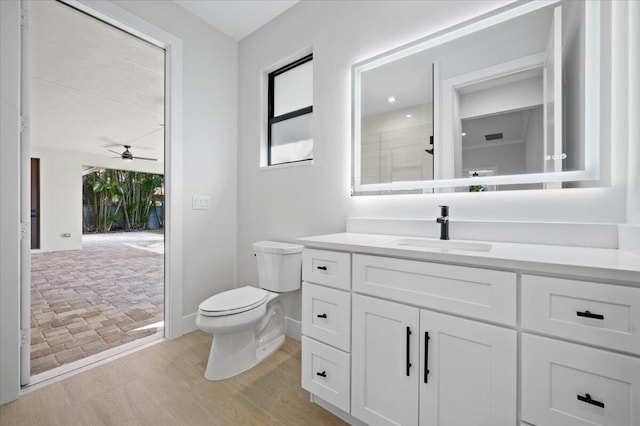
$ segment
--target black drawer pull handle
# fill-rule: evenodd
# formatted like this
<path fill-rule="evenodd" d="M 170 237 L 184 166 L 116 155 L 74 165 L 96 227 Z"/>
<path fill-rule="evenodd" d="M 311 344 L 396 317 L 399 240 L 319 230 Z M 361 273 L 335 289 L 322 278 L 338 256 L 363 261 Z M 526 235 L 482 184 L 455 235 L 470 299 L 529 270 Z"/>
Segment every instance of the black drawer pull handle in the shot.
<path fill-rule="evenodd" d="M 410 361 L 410 336 L 412 333 L 410 327 L 407 326 L 406 329 L 406 376 L 410 376 L 410 369 L 412 365 Z"/>
<path fill-rule="evenodd" d="M 596 406 L 603 408 L 605 407 L 605 403 L 595 400 L 591 398 L 590 394 L 586 393 L 585 396 L 577 395 L 577 399 L 580 401 Z"/>
<path fill-rule="evenodd" d="M 430 338 L 429 336 L 429 332 L 425 332 L 425 353 L 424 374 L 424 384 L 428 383 L 428 376 L 429 372 L 428 365 L 429 343 Z"/>
<path fill-rule="evenodd" d="M 320 318 L 325 318 L 325 319 L 327 318 L 327 314 L 325 313 L 321 314 L 318 314 L 317 317 Z"/>
<path fill-rule="evenodd" d="M 594 314 L 587 310 L 583 312 L 579 311 L 576 312 L 576 315 L 580 317 L 585 317 L 594 319 L 603 320 L 604 319 L 604 315 L 598 314 Z"/>
<path fill-rule="evenodd" d="M 327 267 L 325 266 L 317 266 L 317 269 L 320 270 L 326 271 L 327 269 Z"/>
<path fill-rule="evenodd" d="M 326 371 L 321 371 L 323 372 L 317 372 L 316 374 L 321 377 L 326 378 L 327 376 Z"/>

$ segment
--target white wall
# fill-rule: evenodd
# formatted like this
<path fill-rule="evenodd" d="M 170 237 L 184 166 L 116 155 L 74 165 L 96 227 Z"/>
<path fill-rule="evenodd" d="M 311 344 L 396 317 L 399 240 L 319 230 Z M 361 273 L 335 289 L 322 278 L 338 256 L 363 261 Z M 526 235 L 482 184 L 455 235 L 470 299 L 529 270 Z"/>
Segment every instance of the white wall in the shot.
<path fill-rule="evenodd" d="M 626 141 L 613 140 L 612 185 L 607 187 L 555 190 L 506 191 L 478 194 L 460 193 L 350 197 L 351 106 L 351 65 L 491 9 L 504 3 L 495 1 L 421 2 L 350 1 L 334 2 L 301 2 L 239 43 L 239 185 L 238 282 L 257 283 L 257 271 L 251 251 L 251 242 L 267 238 L 289 241 L 301 236 L 345 231 L 345 217 L 436 218 L 439 204 L 449 204 L 452 219 L 519 220 L 588 222 L 624 222 L 627 172 Z M 266 114 L 257 102 L 260 97 L 261 71 L 281 59 L 310 46 L 314 54 L 314 160 L 312 166 L 259 171 L 261 114 Z M 287 315 L 299 319 L 299 295 L 288 296 Z M 608 128 L 606 116 L 603 120 L 604 132 Z M 611 109 L 605 108 L 604 115 L 609 114 Z"/>
<path fill-rule="evenodd" d="M 20 300 L 19 293 L 20 265 L 19 250 L 20 193 L 18 184 L 20 155 L 18 142 L 19 137 L 20 65 L 20 1 L 0 1 L 0 179 L 0 404 L 17 398 L 19 389 L 19 323 L 18 325 Z"/>
<path fill-rule="evenodd" d="M 183 297 L 183 316 L 195 313 L 199 304 L 208 297 L 223 290 L 233 288 L 236 257 L 237 217 L 237 44 L 234 40 L 208 25 L 174 3 L 160 0 L 139 2 L 128 0 L 114 3 L 182 39 L 184 52 L 184 145 L 183 149 L 184 175 Z M 191 210 L 192 195 L 210 195 L 212 210 Z"/>
<path fill-rule="evenodd" d="M 82 248 L 82 164 L 78 164 L 72 157 L 64 155 L 64 151 L 34 147 L 31 151 L 31 158 L 40 158 L 40 251 L 78 250 Z M 63 237 L 67 232 L 72 237 Z"/>
<path fill-rule="evenodd" d="M 463 159 L 462 166 L 463 170 L 484 169 L 497 169 L 495 174 L 500 175 L 520 174 L 526 173 L 525 158 L 525 141 L 518 142 L 500 145 L 486 146 L 479 148 L 463 150 Z M 463 173 L 464 178 L 469 175 Z"/>
<path fill-rule="evenodd" d="M 628 160 L 629 167 L 628 172 L 627 213 L 627 223 L 631 224 L 640 225 L 640 119 L 640 81 L 638 77 L 640 73 L 640 52 L 638 48 L 640 44 L 640 2 L 629 2 L 627 10 L 623 10 L 617 17 L 616 25 L 620 26 L 629 33 L 628 42 L 626 49 L 621 49 L 617 58 L 626 65 L 627 73 L 619 76 L 616 82 L 620 85 L 613 88 L 627 98 L 627 105 L 613 112 L 624 116 L 620 120 L 628 126 L 621 126 L 621 137 L 626 137 L 629 143 Z M 635 240 L 635 249 L 640 251 L 640 241 Z"/>
<path fill-rule="evenodd" d="M 536 173 L 544 171 L 543 133 L 544 129 L 543 122 L 543 108 L 541 107 L 530 110 L 528 126 L 526 130 L 525 141 L 525 165 L 526 173 Z"/>
<path fill-rule="evenodd" d="M 184 228 L 182 294 L 184 316 L 196 312 L 198 304 L 210 295 L 234 287 L 237 237 L 237 42 L 209 26 L 174 3 L 163 1 L 114 1 L 117 5 L 183 40 L 184 105 L 183 160 L 184 164 L 183 189 Z M 18 268 L 18 156 L 17 119 L 19 76 L 19 2 L 15 0 L 0 1 L 2 8 L 2 42 L 1 63 L 2 87 L 2 211 L 2 294 L 0 320 L 0 343 L 1 351 L 0 368 L 1 386 L 0 403 L 18 397 L 18 293 L 19 285 Z M 191 210 L 191 198 L 194 194 L 211 196 L 212 210 Z"/>

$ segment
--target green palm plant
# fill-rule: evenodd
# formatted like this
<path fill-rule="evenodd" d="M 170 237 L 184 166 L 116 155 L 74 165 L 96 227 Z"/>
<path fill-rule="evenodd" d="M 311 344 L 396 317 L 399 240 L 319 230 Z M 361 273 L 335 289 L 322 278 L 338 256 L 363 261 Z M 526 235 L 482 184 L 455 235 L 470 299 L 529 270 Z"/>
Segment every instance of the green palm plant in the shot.
<path fill-rule="evenodd" d="M 84 204 L 91 206 L 92 214 L 90 220 L 83 218 L 85 231 L 104 232 L 109 232 L 114 224 L 123 218 L 125 230 L 146 229 L 152 209 L 160 225 L 162 223 L 155 208 L 154 194 L 157 188 L 162 187 L 165 179 L 162 175 L 120 170 L 102 169 L 83 177 L 83 194 Z"/>

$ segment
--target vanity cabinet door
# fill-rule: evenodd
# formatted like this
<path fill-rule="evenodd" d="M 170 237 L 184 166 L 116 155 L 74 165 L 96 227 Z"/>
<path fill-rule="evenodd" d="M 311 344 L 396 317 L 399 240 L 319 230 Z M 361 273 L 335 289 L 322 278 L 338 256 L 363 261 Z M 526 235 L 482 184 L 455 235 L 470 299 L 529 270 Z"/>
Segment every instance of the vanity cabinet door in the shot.
<path fill-rule="evenodd" d="M 457 425 L 495 426 L 516 424 L 517 366 L 517 332 L 513 330 L 424 310 L 420 310 L 420 425 L 452 426 Z"/>
<path fill-rule="evenodd" d="M 419 358 L 418 352 L 419 338 L 419 309 L 412 307 L 359 295 L 354 295 L 352 310 L 352 415 L 370 425 L 418 425 L 418 392 Z"/>

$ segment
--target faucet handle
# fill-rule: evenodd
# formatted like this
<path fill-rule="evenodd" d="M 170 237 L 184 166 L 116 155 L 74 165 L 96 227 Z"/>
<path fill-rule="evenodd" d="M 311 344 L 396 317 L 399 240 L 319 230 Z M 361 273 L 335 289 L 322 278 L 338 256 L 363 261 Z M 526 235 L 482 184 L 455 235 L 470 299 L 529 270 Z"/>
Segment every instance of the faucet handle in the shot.
<path fill-rule="evenodd" d="M 449 206 L 447 205 L 442 205 L 438 206 L 441 208 L 441 216 L 445 217 L 448 216 L 449 216 Z"/>

